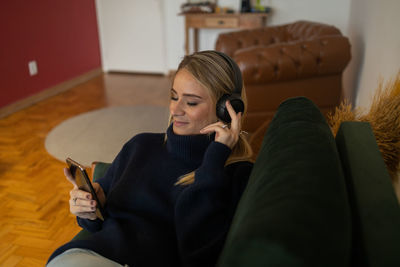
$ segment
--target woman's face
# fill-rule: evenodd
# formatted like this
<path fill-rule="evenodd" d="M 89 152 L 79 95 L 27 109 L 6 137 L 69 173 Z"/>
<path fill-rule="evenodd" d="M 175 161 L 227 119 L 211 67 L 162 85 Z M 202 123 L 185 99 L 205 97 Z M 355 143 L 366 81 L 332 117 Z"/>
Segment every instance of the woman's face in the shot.
<path fill-rule="evenodd" d="M 206 88 L 202 85 L 185 69 L 182 69 L 176 74 L 171 91 L 170 111 L 172 118 L 174 133 L 178 135 L 191 135 L 200 134 L 200 130 L 206 126 L 217 121 L 215 109 L 215 104 L 211 97 L 208 93 Z"/>

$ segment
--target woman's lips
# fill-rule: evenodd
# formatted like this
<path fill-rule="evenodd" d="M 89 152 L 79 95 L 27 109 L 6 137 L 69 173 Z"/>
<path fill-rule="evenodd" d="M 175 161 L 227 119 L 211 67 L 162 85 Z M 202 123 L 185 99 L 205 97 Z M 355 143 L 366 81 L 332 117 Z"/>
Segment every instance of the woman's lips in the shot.
<path fill-rule="evenodd" d="M 180 127 L 184 126 L 188 124 L 188 122 L 176 121 L 172 122 L 174 123 L 174 126 L 179 127 Z"/>

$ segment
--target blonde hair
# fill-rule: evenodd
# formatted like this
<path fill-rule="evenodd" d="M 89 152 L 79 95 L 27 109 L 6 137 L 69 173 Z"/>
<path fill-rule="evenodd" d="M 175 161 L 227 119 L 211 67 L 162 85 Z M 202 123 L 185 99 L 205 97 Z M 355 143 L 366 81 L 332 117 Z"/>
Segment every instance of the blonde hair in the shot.
<path fill-rule="evenodd" d="M 234 80 L 235 82 L 234 71 L 227 61 L 220 55 L 214 51 L 209 50 L 194 53 L 194 54 L 185 56 L 179 65 L 175 75 L 181 70 L 184 69 L 190 73 L 191 73 L 194 78 L 207 89 L 215 105 L 216 105 L 217 100 L 225 94 L 232 94 L 235 87 Z M 240 133 L 238 141 L 232 149 L 231 153 L 224 166 L 237 162 L 244 161 L 252 161 L 251 157 L 253 153 L 251 147 L 246 139 L 247 138 Z M 193 171 L 180 177 L 179 178 L 175 185 L 188 185 L 194 183 L 195 171 Z M 244 111 L 242 115 L 242 122 L 247 109 L 247 101 L 244 87 L 242 83 L 241 97 L 245 105 Z M 169 125 L 172 123 L 172 117 L 170 114 Z"/>

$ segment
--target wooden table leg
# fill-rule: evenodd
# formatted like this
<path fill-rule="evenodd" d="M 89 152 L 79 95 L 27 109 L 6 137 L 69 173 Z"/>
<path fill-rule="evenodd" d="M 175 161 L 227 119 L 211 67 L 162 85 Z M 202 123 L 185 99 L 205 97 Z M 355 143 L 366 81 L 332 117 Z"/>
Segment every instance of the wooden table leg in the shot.
<path fill-rule="evenodd" d="M 199 47 L 198 42 L 198 28 L 194 28 L 194 52 L 198 52 L 199 48 L 198 50 Z"/>
<path fill-rule="evenodd" d="M 187 19 L 187 18 L 186 16 L 185 23 L 185 52 L 187 56 L 189 53 L 189 29 Z"/>

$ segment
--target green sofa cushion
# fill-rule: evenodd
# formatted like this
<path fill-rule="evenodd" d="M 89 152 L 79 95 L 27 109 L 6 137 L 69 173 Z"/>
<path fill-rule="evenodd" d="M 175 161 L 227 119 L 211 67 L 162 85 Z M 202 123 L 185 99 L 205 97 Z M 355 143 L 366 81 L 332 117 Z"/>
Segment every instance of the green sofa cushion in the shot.
<path fill-rule="evenodd" d="M 348 193 L 352 211 L 353 231 L 353 243 L 352 266 L 386 267 L 395 266 L 400 266 L 400 254 L 399 250 L 400 242 L 400 207 L 386 167 L 378 147 L 372 130 L 369 123 L 363 122 L 343 122 L 336 137 L 337 146 L 341 158 L 349 193 Z"/>
<path fill-rule="evenodd" d="M 335 142 L 327 123 L 317 107 L 307 98 L 299 97 L 287 100 L 280 105 L 266 133 L 260 153 L 256 161 L 247 187 L 238 206 L 228 237 L 218 264 L 221 267 L 250 266 L 347 266 L 350 258 L 351 232 L 350 209 L 346 193 L 345 183 Z"/>

